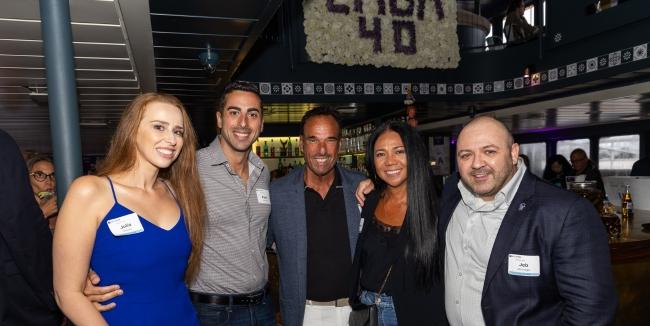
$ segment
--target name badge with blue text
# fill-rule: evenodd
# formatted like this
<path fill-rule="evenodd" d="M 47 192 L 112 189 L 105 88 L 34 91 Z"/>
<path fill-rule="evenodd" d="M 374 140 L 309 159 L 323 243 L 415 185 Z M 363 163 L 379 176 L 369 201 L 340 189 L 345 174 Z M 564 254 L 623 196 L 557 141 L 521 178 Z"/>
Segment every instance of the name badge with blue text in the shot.
<path fill-rule="evenodd" d="M 263 189 L 256 189 L 257 199 L 258 199 L 258 203 L 263 204 L 271 204 L 269 190 Z"/>
<path fill-rule="evenodd" d="M 136 212 L 116 218 L 107 221 L 108 226 L 112 234 L 116 236 L 125 236 L 134 234 L 139 233 L 145 231 Z"/>
<path fill-rule="evenodd" d="M 540 267 L 539 256 L 520 255 L 512 254 L 508 254 L 508 274 L 517 276 L 536 277 L 540 276 Z"/>

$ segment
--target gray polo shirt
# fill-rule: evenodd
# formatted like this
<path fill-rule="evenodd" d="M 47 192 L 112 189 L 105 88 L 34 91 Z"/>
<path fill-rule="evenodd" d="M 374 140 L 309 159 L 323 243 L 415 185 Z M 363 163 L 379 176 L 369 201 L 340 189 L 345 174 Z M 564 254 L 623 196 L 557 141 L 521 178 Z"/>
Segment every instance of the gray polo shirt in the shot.
<path fill-rule="evenodd" d="M 196 152 L 200 180 L 205 194 L 208 218 L 198 278 L 189 286 L 192 291 L 216 294 L 240 294 L 252 292 L 262 289 L 267 282 L 268 272 L 268 265 L 265 251 L 268 220 L 271 210 L 269 191 L 270 176 L 268 169 L 260 158 L 251 151 L 248 156 L 249 168 L 249 177 L 248 184 L 244 185 L 239 177 L 229 164 L 220 146 L 218 136 L 209 146 Z"/>
<path fill-rule="evenodd" d="M 481 308 L 481 301 L 486 272 L 493 245 L 502 221 L 512 201 L 516 194 L 526 169 L 523 161 L 519 158 L 517 172 L 512 177 L 495 196 L 493 201 L 485 201 L 474 195 L 460 180 L 457 185 L 461 194 L 461 200 L 454 211 L 446 232 L 445 265 L 445 306 L 448 319 L 450 324 L 456 326 L 478 326 L 485 325 Z"/>

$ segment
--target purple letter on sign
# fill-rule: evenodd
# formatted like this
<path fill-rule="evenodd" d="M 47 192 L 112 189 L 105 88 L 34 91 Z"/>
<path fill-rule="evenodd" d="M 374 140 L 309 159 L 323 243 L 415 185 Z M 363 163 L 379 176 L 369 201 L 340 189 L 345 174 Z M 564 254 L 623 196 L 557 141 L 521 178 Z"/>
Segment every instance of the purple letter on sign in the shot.
<path fill-rule="evenodd" d="M 334 4 L 334 0 L 327 0 L 327 1 L 326 5 L 329 12 L 336 13 L 343 13 L 346 15 L 348 14 L 350 9 L 348 5 L 342 4 Z"/>
<path fill-rule="evenodd" d="M 397 0 L 390 0 L 389 4 L 390 6 L 390 11 L 393 16 L 404 17 L 410 17 L 413 15 L 414 7 L 414 0 L 407 0 L 408 4 L 407 8 L 403 9 L 398 7 L 397 2 Z"/>
<path fill-rule="evenodd" d="M 413 21 L 402 21 L 394 20 L 392 23 L 393 27 L 394 37 L 394 53 L 402 53 L 411 55 L 416 53 L 416 32 L 415 25 Z M 404 46 L 402 42 L 402 30 L 406 30 L 409 35 L 409 46 Z"/>
<path fill-rule="evenodd" d="M 381 23 L 378 17 L 373 18 L 373 30 L 371 31 L 367 30 L 366 21 L 366 17 L 359 17 L 359 36 L 362 38 L 369 38 L 374 40 L 373 47 L 373 52 L 378 53 L 382 52 L 381 43 Z"/>

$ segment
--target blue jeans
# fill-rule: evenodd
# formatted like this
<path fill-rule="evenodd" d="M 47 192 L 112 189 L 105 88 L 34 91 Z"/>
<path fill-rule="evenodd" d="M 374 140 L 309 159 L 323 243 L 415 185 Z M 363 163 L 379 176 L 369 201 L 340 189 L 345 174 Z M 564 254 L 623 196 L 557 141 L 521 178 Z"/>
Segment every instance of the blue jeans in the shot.
<path fill-rule="evenodd" d="M 203 326 L 269 326 L 275 326 L 275 316 L 273 304 L 270 295 L 267 293 L 261 303 L 254 305 L 221 305 L 201 303 L 194 303 L 198 318 L 200 322 Z"/>
<path fill-rule="evenodd" d="M 385 294 L 380 294 L 380 302 L 377 306 L 379 326 L 398 326 L 397 320 L 396 313 L 392 297 Z M 368 305 L 374 304 L 375 298 L 375 292 L 363 290 L 360 296 L 361 303 Z"/>

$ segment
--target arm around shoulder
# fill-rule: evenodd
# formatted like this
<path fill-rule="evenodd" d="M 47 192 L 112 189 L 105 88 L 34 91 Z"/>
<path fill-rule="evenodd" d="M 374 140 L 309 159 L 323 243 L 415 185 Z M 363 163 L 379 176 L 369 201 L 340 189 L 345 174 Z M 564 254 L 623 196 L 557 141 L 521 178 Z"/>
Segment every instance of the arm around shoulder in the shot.
<path fill-rule="evenodd" d="M 83 291 L 87 276 L 97 228 L 101 218 L 107 211 L 113 199 L 107 193 L 107 184 L 105 179 L 93 176 L 83 176 L 73 182 L 68 192 L 58 215 L 57 227 L 54 234 L 53 253 L 54 289 L 57 302 L 63 312 L 75 325 L 106 325 L 105 321 L 89 300 L 84 296 Z"/>
<path fill-rule="evenodd" d="M 553 263 L 555 271 L 555 276 L 560 295 L 565 303 L 565 307 L 562 316 L 562 323 L 570 325 L 609 325 L 613 323 L 617 306 L 617 296 L 614 287 L 607 236 L 605 229 L 597 213 L 591 204 L 583 198 L 578 198 L 571 206 L 553 246 Z"/>

